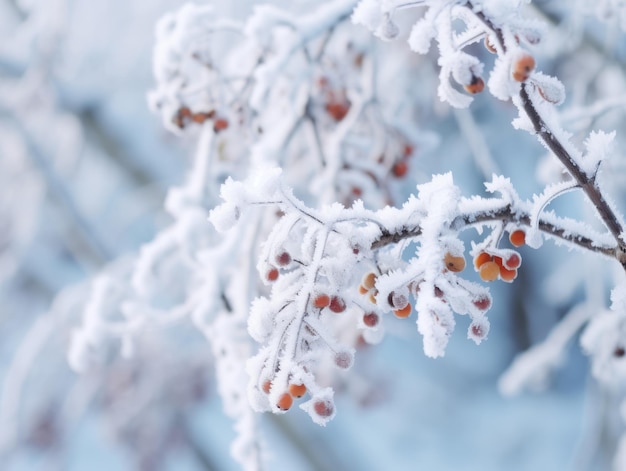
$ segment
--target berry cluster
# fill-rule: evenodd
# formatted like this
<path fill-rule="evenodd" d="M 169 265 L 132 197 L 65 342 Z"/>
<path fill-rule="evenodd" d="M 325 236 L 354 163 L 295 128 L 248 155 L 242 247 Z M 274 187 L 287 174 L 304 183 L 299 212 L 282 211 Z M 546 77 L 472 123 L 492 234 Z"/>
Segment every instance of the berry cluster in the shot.
<path fill-rule="evenodd" d="M 517 276 L 517 271 L 521 264 L 521 257 L 519 253 L 513 250 L 498 249 L 494 251 L 482 251 L 477 254 L 474 259 L 474 266 L 480 277 L 484 281 L 488 282 L 497 280 L 498 278 L 509 283 L 515 280 Z M 510 233 L 509 239 L 512 245 L 516 247 L 524 246 L 525 240 L 525 233 L 521 230 L 516 230 Z"/>
<path fill-rule="evenodd" d="M 228 128 L 229 124 L 228 120 L 226 118 L 217 116 L 215 110 L 211 110 L 206 112 L 202 111 L 194 112 L 187 106 L 181 106 L 176 112 L 172 118 L 172 123 L 180 129 L 183 129 L 192 123 L 203 125 L 208 120 L 213 120 L 213 129 L 216 134 Z"/>

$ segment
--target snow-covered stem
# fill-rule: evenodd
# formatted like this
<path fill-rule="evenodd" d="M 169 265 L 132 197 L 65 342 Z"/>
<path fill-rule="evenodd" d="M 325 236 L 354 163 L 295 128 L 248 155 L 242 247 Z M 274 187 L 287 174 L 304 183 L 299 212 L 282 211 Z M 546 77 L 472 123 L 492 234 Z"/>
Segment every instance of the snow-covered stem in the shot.
<path fill-rule="evenodd" d="M 616 215 L 604 197 L 597 184 L 595 176 L 589 177 L 572 157 L 559 140 L 552 132 L 539 113 L 526 89 L 526 85 L 522 84 L 520 91 L 520 97 L 525 111 L 539 137 L 566 168 L 582 189 L 595 207 L 600 217 L 618 243 L 618 250 L 615 255 L 626 270 L 626 245 L 622 237 L 623 228 Z"/>
<path fill-rule="evenodd" d="M 449 228 L 460 231 L 491 222 L 515 223 L 519 225 L 530 227 L 531 223 L 531 214 L 518 208 L 514 208 L 507 204 L 500 208 L 493 210 L 486 210 L 479 213 L 460 215 L 452 221 Z M 562 226 L 556 218 L 540 218 L 538 222 L 538 229 L 548 235 L 572 244 L 584 249 L 611 257 L 616 257 L 616 246 L 599 244 L 594 235 L 578 233 Z M 421 235 L 422 227 L 415 227 L 396 232 L 390 232 L 382 229 L 382 234 L 372 245 L 371 249 L 376 249 Z M 566 219 L 560 219 L 564 221 L 573 222 Z"/>
<path fill-rule="evenodd" d="M 565 167 L 581 188 L 595 207 L 599 216 L 617 242 L 614 256 L 626 271 L 626 243 L 622 237 L 623 227 L 618 217 L 605 198 L 596 182 L 596 176 L 597 172 L 590 176 L 583 170 L 549 126 L 541 115 L 528 92 L 526 83 L 522 83 L 519 92 L 522 108 L 531 122 L 536 133 L 541 140 L 553 154 Z M 476 17 L 495 35 L 498 45 L 498 53 L 506 53 L 506 46 L 502 30 L 494 25 L 482 12 L 475 12 Z M 468 1 L 468 8 L 473 9 L 472 3 Z"/>

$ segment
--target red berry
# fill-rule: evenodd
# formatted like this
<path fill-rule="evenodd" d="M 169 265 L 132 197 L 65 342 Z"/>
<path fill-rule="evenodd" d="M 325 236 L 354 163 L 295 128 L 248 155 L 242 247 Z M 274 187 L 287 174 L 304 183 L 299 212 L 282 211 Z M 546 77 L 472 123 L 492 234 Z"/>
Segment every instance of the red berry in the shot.
<path fill-rule="evenodd" d="M 373 312 L 368 312 L 370 313 L 365 313 L 363 316 L 363 320 L 364 324 L 368 327 L 375 327 L 379 322 L 379 317 L 377 313 Z"/>
<path fill-rule="evenodd" d="M 216 119 L 215 119 L 213 127 L 215 133 L 216 132 L 217 133 L 224 130 L 228 128 L 229 124 L 227 120 L 223 118 L 218 118 Z"/>
<path fill-rule="evenodd" d="M 479 309 L 482 310 L 486 310 L 490 307 L 491 303 L 491 300 L 487 297 L 480 297 L 473 301 L 474 306 Z"/>
<path fill-rule="evenodd" d="M 327 103 L 325 108 L 327 112 L 334 120 L 338 122 L 344 119 L 348 112 L 350 108 L 350 104 L 347 102 L 342 102 L 332 101 Z"/>
<path fill-rule="evenodd" d="M 266 274 L 266 279 L 271 282 L 276 281 L 279 275 L 279 271 L 277 268 L 273 267 L 274 268 L 269 269 Z"/>
<path fill-rule="evenodd" d="M 517 269 L 521 264 L 521 257 L 517 254 L 512 254 L 505 262 L 505 266 L 510 269 Z"/>
<path fill-rule="evenodd" d="M 346 352 L 339 352 L 335 354 L 334 361 L 338 368 L 347 369 L 352 365 L 353 359 L 352 355 L 350 353 Z"/>
<path fill-rule="evenodd" d="M 483 338 L 485 335 L 484 329 L 481 325 L 472 323 L 471 328 L 472 335 L 473 335 L 478 338 Z"/>
<path fill-rule="evenodd" d="M 413 154 L 414 150 L 413 146 L 409 144 L 405 144 L 403 150 L 403 157 L 408 157 Z"/>
<path fill-rule="evenodd" d="M 322 417 L 329 417 L 333 414 L 334 410 L 333 404 L 329 401 L 319 400 L 314 402 L 313 408 L 316 414 Z"/>
<path fill-rule="evenodd" d="M 318 308 L 322 309 L 330 305 L 331 301 L 329 296 L 325 294 L 318 294 L 320 295 L 316 296 L 313 303 L 316 308 Z"/>
<path fill-rule="evenodd" d="M 392 170 L 393 175 L 398 178 L 402 178 L 403 177 L 407 174 L 408 170 L 408 166 L 406 162 L 404 161 L 398 161 L 393 165 Z"/>
<path fill-rule="evenodd" d="M 337 296 L 333 296 L 330 300 L 329 308 L 332 312 L 339 313 L 345 311 L 346 307 L 345 301 L 341 298 Z"/>
<path fill-rule="evenodd" d="M 269 394 L 271 389 L 272 384 L 271 380 L 267 379 L 269 380 L 264 381 L 262 385 L 262 389 L 264 393 Z"/>
<path fill-rule="evenodd" d="M 276 256 L 276 263 L 280 266 L 284 266 L 289 265 L 290 262 L 291 264 L 291 257 L 289 253 L 285 251 L 283 252 L 282 252 Z"/>

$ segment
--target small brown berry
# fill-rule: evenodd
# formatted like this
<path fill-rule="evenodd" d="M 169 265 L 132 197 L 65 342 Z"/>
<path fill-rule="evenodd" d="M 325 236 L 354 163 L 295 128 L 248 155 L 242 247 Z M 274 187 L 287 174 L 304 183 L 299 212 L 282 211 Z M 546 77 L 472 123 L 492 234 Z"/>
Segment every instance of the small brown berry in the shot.
<path fill-rule="evenodd" d="M 222 118 L 216 118 L 214 122 L 213 128 L 215 133 L 217 133 L 224 130 L 228 128 L 229 124 L 229 123 L 226 119 Z"/>
<path fill-rule="evenodd" d="M 376 274 L 372 272 L 370 272 L 365 275 L 364 276 L 362 280 L 362 284 L 365 288 L 369 289 L 374 288 L 377 278 Z"/>
<path fill-rule="evenodd" d="M 342 369 L 349 369 L 353 362 L 353 358 L 351 354 L 347 352 L 343 351 L 345 352 L 340 352 L 336 353 L 334 357 L 334 361 L 337 366 L 338 367 Z"/>
<path fill-rule="evenodd" d="M 329 417 L 333 414 L 334 410 L 333 404 L 330 401 L 319 400 L 314 402 L 313 408 L 316 414 L 322 417 Z"/>
<path fill-rule="evenodd" d="M 277 268 L 273 267 L 274 268 L 269 269 L 266 274 L 266 279 L 271 282 L 276 281 L 279 276 L 279 271 Z"/>
<path fill-rule="evenodd" d="M 341 298 L 337 296 L 333 296 L 330 300 L 329 308 L 332 312 L 339 313 L 345 311 L 346 307 L 345 301 Z"/>
<path fill-rule="evenodd" d="M 332 101 L 326 104 L 325 108 L 327 112 L 334 120 L 338 122 L 344 119 L 348 113 L 350 108 L 350 102 L 344 102 Z"/>
<path fill-rule="evenodd" d="M 535 60 L 533 56 L 529 54 L 522 54 L 514 63 L 512 67 L 512 75 L 514 79 L 519 82 L 523 82 L 527 80 L 535 67 Z"/>
<path fill-rule="evenodd" d="M 375 327 L 379 322 L 379 317 L 377 313 L 373 312 L 368 312 L 363 315 L 363 320 L 364 324 L 368 327 Z"/>
<path fill-rule="evenodd" d="M 485 84 L 482 78 L 480 77 L 473 76 L 472 81 L 468 84 L 464 86 L 464 88 L 468 93 L 472 94 L 476 94 L 480 93 L 484 90 Z"/>
<path fill-rule="evenodd" d="M 474 306 L 479 309 L 482 310 L 487 310 L 491 305 L 491 300 L 487 297 L 480 297 L 473 301 Z"/>
<path fill-rule="evenodd" d="M 393 175 L 397 178 L 403 178 L 408 172 L 408 165 L 404 160 L 403 162 L 402 160 L 397 162 L 393 165 L 392 170 Z"/>
<path fill-rule="evenodd" d="M 444 261 L 445 267 L 452 272 L 460 272 L 464 270 L 466 265 L 465 257 L 461 256 L 454 256 L 448 252 L 445 254 Z"/>
<path fill-rule="evenodd" d="M 290 255 L 287 251 L 283 251 L 276 256 L 276 263 L 280 266 L 286 266 L 290 264 L 292 260 Z"/>

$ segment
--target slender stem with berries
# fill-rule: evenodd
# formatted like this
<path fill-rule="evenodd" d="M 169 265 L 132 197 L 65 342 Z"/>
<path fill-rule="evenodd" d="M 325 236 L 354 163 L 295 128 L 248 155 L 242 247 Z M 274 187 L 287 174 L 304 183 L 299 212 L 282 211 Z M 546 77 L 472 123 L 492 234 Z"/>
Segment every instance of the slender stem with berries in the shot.
<path fill-rule="evenodd" d="M 607 201 L 596 183 L 596 174 L 589 176 L 580 166 L 559 140 L 540 114 L 528 93 L 525 83 L 521 83 L 519 94 L 523 109 L 531 122 L 536 133 L 541 140 L 564 166 L 581 188 L 594 206 L 600 218 L 616 241 L 617 245 L 609 255 L 617 259 L 626 271 L 626 241 L 622 238 L 623 228 L 616 214 Z M 501 29 L 497 27 L 481 12 L 473 12 L 476 16 L 488 29 L 494 33 L 500 46 L 499 51 L 506 52 L 506 47 Z M 597 251 L 594 244 L 590 244 L 588 248 Z M 472 4 L 468 1 L 468 9 L 473 10 Z"/>

